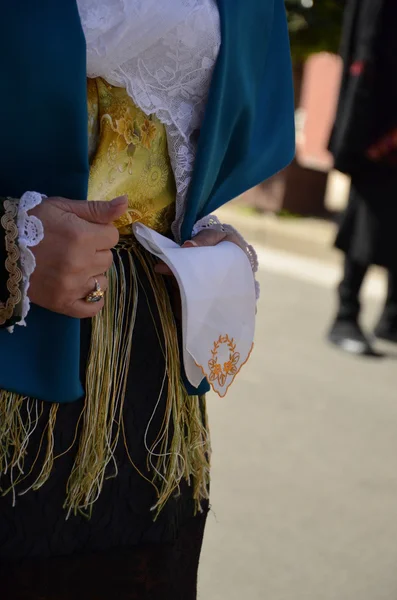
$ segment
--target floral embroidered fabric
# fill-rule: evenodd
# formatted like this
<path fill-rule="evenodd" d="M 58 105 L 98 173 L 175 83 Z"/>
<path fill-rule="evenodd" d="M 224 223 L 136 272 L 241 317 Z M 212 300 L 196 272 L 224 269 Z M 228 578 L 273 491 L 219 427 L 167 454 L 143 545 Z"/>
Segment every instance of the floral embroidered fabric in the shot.
<path fill-rule="evenodd" d="M 148 117 L 133 102 L 124 88 L 115 87 L 100 78 L 88 80 L 88 100 L 90 167 L 90 173 L 88 195 L 88 200 L 109 200 L 122 195 L 128 196 L 129 204 L 128 213 L 116 222 L 121 234 L 132 235 L 131 224 L 138 221 L 157 231 L 165 234 L 169 233 L 175 214 L 175 181 L 168 154 L 165 126 L 153 115 Z"/>

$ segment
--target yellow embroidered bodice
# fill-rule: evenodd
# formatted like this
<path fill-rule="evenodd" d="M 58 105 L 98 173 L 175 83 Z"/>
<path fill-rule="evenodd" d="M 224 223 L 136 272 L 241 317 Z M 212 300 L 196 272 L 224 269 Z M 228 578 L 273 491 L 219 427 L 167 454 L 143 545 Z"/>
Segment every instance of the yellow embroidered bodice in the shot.
<path fill-rule="evenodd" d="M 121 233 L 127 235 L 131 232 L 131 224 L 137 221 L 141 222 L 163 234 L 168 233 L 175 214 L 175 202 L 176 194 L 175 181 L 169 158 L 165 126 L 154 116 L 148 117 L 136 107 L 125 89 L 112 86 L 100 78 L 87 80 L 88 96 L 90 171 L 88 200 L 110 200 L 118 196 L 127 195 L 129 200 L 128 214 L 116 223 Z"/>

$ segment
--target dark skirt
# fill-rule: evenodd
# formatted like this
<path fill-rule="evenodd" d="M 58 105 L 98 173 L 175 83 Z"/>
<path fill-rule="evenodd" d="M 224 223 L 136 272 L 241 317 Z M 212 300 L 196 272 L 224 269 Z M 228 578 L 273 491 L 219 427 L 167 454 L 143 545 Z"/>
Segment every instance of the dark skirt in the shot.
<path fill-rule="evenodd" d="M 343 251 L 354 261 L 365 266 L 378 265 L 394 271 L 397 269 L 397 174 L 387 174 L 368 171 L 370 173 L 353 176 L 348 205 L 341 222 L 336 241 L 336 247 Z"/>
<path fill-rule="evenodd" d="M 12 492 L 0 498 L 0 575 L 1 597 L 5 600 L 88 600 L 167 599 L 194 600 L 196 596 L 197 571 L 208 505 L 204 503 L 203 512 L 196 516 L 191 488 L 184 482 L 179 493 L 171 497 L 156 520 L 151 509 L 156 502 L 156 492 L 149 480 L 153 477 L 148 471 L 144 437 L 162 386 L 164 374 L 164 358 L 158 336 L 161 329 L 152 290 L 141 267 L 136 265 L 138 269 L 139 297 L 124 411 L 125 434 L 129 456 L 121 439 L 116 451 L 117 477 L 111 468 L 100 495 L 94 506 L 91 519 L 84 515 L 72 515 L 66 520 L 64 507 L 66 486 L 76 454 L 73 441 L 84 401 L 59 407 L 55 432 L 55 455 L 64 455 L 56 460 L 49 481 L 37 491 L 31 491 L 14 499 Z M 46 419 L 42 418 L 30 440 L 25 472 L 28 473 L 45 432 Z M 150 445 L 155 439 L 164 416 L 167 385 L 164 390 L 145 444 Z M 90 338 L 90 321 L 82 324 L 82 365 L 84 370 L 88 355 Z M 1 479 L 2 489 L 7 489 L 7 475 Z M 49 413 L 50 404 L 43 409 Z"/>

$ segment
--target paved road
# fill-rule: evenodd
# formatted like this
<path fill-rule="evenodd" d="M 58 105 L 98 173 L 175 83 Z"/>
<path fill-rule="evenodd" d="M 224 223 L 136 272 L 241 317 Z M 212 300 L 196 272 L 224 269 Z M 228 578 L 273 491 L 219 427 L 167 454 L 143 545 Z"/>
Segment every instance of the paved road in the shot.
<path fill-rule="evenodd" d="M 354 359 L 339 353 L 322 342 L 333 307 L 332 287 L 336 274 L 329 265 L 323 277 L 317 261 L 295 262 L 293 268 L 286 268 L 285 254 L 270 250 L 260 275 L 263 293 L 259 314 L 256 350 L 225 401 L 211 396 L 209 401 L 214 447 L 212 499 L 213 511 L 209 519 L 200 575 L 200 600 L 397 600 L 397 348 L 387 347 L 389 354 L 384 360 Z M 370 288 L 365 319 L 368 327 L 374 322 L 379 308 L 379 287 L 376 280 Z"/>

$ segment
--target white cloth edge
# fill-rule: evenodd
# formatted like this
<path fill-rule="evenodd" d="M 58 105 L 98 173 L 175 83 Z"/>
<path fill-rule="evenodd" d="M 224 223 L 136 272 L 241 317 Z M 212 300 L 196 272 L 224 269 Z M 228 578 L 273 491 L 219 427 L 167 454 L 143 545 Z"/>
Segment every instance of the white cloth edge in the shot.
<path fill-rule="evenodd" d="M 246 254 L 250 262 L 253 273 L 254 274 L 256 299 L 258 301 L 260 297 L 260 285 L 256 278 L 256 274 L 258 271 L 259 265 L 258 256 L 254 247 L 245 240 L 238 230 L 231 225 L 221 223 L 216 215 L 209 215 L 198 221 L 193 228 L 192 235 L 193 240 L 197 234 L 204 230 L 212 229 L 227 234 L 233 234 L 236 238 L 241 248 Z"/>

